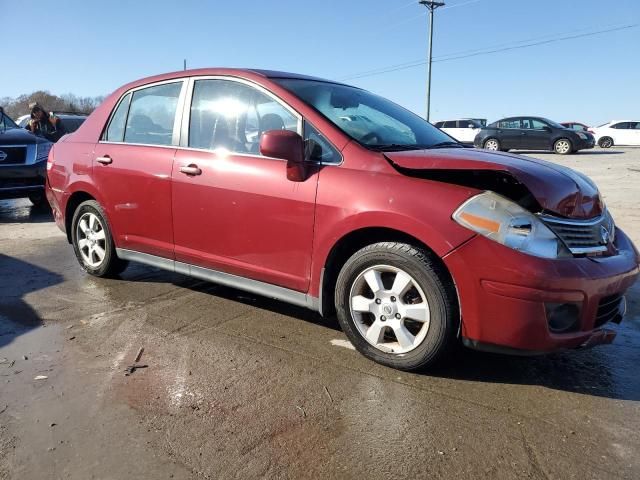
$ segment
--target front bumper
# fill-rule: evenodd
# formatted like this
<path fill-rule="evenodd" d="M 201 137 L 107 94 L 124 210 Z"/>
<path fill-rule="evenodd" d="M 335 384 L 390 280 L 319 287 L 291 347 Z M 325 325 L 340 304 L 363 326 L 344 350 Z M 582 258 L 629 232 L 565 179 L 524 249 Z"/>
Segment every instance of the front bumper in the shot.
<path fill-rule="evenodd" d="M 578 150 L 591 149 L 595 147 L 595 138 L 591 136 L 589 136 L 586 140 L 580 139 L 575 144 L 573 149 Z"/>
<path fill-rule="evenodd" d="M 20 198 L 35 194 L 43 193 L 45 184 L 46 174 L 46 160 L 33 164 L 6 166 L 0 166 L 0 198 L 6 199 L 9 198 Z"/>
<path fill-rule="evenodd" d="M 606 324 L 600 324 L 599 307 L 611 297 L 621 295 L 632 285 L 638 276 L 638 252 L 625 234 L 618 228 L 616 235 L 617 255 L 606 257 L 575 258 L 551 260 L 534 257 L 513 250 L 480 236 L 475 237 L 446 256 L 444 260 L 454 279 L 458 290 L 462 320 L 462 336 L 465 344 L 478 349 L 528 354 L 542 353 L 612 342 L 616 332 L 606 329 Z M 552 333 L 548 325 L 546 305 L 565 303 L 579 304 L 578 320 L 576 326 L 565 333 Z"/>

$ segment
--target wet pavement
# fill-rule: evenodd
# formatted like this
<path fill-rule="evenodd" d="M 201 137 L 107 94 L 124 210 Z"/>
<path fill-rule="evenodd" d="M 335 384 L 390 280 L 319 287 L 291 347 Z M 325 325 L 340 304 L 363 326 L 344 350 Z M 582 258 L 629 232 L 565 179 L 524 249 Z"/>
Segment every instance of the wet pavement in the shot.
<path fill-rule="evenodd" d="M 0 478 L 25 479 L 60 478 L 82 479 L 165 478 L 575 478 L 579 479 L 640 478 L 640 292 L 637 284 L 629 294 L 629 312 L 613 345 L 534 358 L 520 358 L 461 351 L 454 363 L 427 374 L 401 373 L 370 362 L 353 350 L 335 321 L 292 306 L 141 265 L 131 265 L 118 280 L 102 280 L 82 273 L 72 250 L 47 213 L 32 208 L 27 200 L 0 201 Z M 617 221 L 640 245 L 640 224 L 635 208 L 640 169 L 635 170 L 640 150 L 627 150 L 624 155 L 577 155 L 561 161 L 590 174 L 599 184 Z M 140 364 L 148 365 L 125 377 L 123 372 L 143 346 Z"/>

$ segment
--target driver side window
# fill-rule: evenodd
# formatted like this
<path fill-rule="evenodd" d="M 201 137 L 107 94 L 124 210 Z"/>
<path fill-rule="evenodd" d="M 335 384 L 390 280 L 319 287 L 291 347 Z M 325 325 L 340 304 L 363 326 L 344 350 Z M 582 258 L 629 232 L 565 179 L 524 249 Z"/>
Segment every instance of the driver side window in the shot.
<path fill-rule="evenodd" d="M 253 87 L 236 81 L 217 80 L 197 80 L 194 85 L 190 116 L 188 146 L 194 148 L 215 150 L 222 148 L 234 153 L 259 154 L 259 142 L 263 133 L 270 130 L 287 130 L 298 132 L 298 118 L 275 99 Z"/>
<path fill-rule="evenodd" d="M 532 128 L 537 130 L 541 130 L 548 126 L 548 125 L 541 121 L 536 119 L 532 119 L 531 122 Z"/>

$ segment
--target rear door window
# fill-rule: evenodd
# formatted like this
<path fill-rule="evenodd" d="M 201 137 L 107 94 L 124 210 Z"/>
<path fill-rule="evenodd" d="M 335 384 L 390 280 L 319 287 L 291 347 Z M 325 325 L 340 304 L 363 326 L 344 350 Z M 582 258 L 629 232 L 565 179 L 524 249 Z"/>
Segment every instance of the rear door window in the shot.
<path fill-rule="evenodd" d="M 138 90 L 133 92 L 125 129 L 124 142 L 129 143 L 156 145 L 171 145 L 173 137 L 178 100 L 183 82 L 180 82 L 158 85 Z"/>
<path fill-rule="evenodd" d="M 457 128 L 456 121 L 445 121 L 443 127 L 444 128 Z"/>
<path fill-rule="evenodd" d="M 520 129 L 521 127 L 521 123 L 520 119 L 509 119 L 507 120 L 503 120 L 498 123 L 498 127 L 502 129 Z"/>

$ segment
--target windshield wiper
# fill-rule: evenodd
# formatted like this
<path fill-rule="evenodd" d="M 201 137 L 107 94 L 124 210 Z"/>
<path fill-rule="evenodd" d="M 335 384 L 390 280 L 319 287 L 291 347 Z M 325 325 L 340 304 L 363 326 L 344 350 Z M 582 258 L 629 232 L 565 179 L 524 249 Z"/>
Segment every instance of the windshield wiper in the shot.
<path fill-rule="evenodd" d="M 430 149 L 447 148 L 449 147 L 464 148 L 464 146 L 457 142 L 451 141 L 447 141 L 443 142 L 440 142 L 425 148 Z"/>

